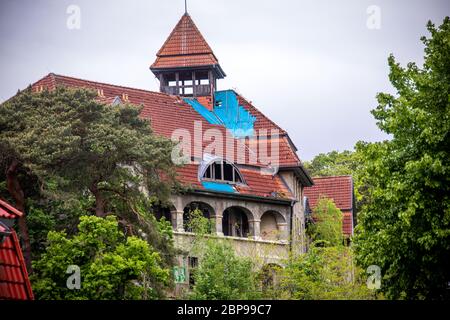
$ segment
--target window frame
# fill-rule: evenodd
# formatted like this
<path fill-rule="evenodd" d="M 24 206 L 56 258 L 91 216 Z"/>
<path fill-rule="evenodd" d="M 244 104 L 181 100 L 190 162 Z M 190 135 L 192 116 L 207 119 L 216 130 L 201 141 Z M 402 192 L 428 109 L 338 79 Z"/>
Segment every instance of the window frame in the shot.
<path fill-rule="evenodd" d="M 217 182 L 232 184 L 245 184 L 245 181 L 242 175 L 237 167 L 233 164 L 223 159 L 219 160 L 212 161 L 209 165 L 208 165 L 201 178 L 202 181 L 206 181 Z M 230 180 L 225 180 L 224 169 L 225 164 L 230 165 L 232 169 L 232 181 Z M 221 179 L 216 179 L 215 176 L 215 169 L 214 167 L 217 162 L 220 162 L 220 165 Z M 209 170 L 209 176 L 211 177 L 206 177 L 206 176 Z"/>

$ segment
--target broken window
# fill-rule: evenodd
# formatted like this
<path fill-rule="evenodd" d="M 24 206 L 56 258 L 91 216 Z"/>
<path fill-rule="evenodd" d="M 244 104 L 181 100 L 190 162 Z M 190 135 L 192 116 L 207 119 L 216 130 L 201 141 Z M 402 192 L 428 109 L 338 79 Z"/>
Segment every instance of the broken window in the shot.
<path fill-rule="evenodd" d="M 188 257 L 189 273 L 189 284 L 191 288 L 195 285 L 195 275 L 198 265 L 198 258 L 196 257 Z"/>
<path fill-rule="evenodd" d="M 223 161 L 216 161 L 206 168 L 202 178 L 209 180 L 214 180 L 230 182 L 235 183 L 243 183 L 242 177 L 238 169 L 233 165 L 227 162 L 222 160 Z"/>

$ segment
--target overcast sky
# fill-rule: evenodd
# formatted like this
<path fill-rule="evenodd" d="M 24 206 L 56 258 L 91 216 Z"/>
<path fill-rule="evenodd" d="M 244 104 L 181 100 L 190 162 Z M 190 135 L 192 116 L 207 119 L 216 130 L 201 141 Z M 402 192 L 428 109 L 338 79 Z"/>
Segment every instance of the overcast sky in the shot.
<path fill-rule="evenodd" d="M 219 89 L 234 88 L 288 132 L 299 150 L 300 157 L 306 161 L 321 152 L 351 149 L 357 140 L 376 141 L 387 138 L 378 129 L 370 112 L 376 105 L 375 94 L 381 91 L 394 92 L 388 80 L 387 56 L 392 52 L 402 64 L 413 60 L 421 65 L 423 58 L 423 46 L 419 39 L 427 33 L 425 25 L 430 19 L 438 26 L 450 12 L 450 0 L 413 1 L 409 0 L 386 1 L 376 0 L 307 1 L 285 0 L 188 0 L 188 12 L 214 51 L 228 77 L 219 81 Z M 41 78 L 50 72 L 97 81 L 151 90 L 158 90 L 158 82 L 148 68 L 155 58 L 156 53 L 184 12 L 184 0 L 88 0 L 84 1 L 36 0 L 0 0 L 0 101 L 4 101 L 29 84 Z M 80 8 L 80 29 L 71 29 L 66 26 L 69 15 L 66 11 L 71 4 Z"/>

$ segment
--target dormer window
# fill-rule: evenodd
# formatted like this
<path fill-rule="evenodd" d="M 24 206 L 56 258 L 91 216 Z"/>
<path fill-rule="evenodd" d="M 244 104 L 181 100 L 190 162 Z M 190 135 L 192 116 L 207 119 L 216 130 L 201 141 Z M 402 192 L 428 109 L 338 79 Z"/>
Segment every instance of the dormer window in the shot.
<path fill-rule="evenodd" d="M 236 183 L 243 183 L 243 179 L 241 174 L 238 169 L 235 165 L 224 160 L 215 160 L 208 165 L 202 175 L 202 180 L 207 180 L 223 182 Z"/>

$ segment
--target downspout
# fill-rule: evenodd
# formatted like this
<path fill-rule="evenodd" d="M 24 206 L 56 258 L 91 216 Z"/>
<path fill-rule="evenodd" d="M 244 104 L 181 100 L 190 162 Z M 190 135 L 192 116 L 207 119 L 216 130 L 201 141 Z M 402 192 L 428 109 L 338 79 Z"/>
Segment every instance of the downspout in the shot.
<path fill-rule="evenodd" d="M 294 242 L 293 227 L 293 223 L 294 207 L 295 201 L 291 201 L 290 206 L 290 236 L 291 238 L 289 242 L 289 250 L 292 254 L 293 240 Z"/>

